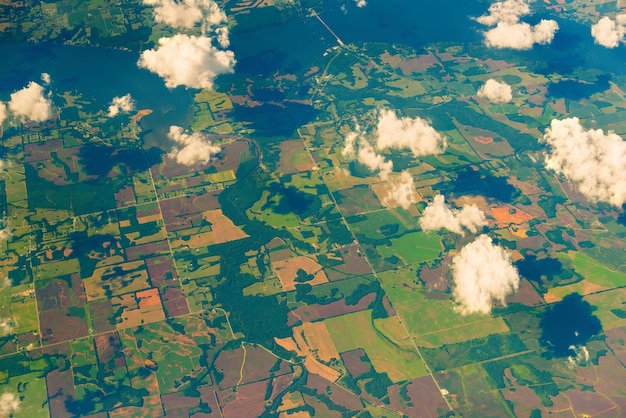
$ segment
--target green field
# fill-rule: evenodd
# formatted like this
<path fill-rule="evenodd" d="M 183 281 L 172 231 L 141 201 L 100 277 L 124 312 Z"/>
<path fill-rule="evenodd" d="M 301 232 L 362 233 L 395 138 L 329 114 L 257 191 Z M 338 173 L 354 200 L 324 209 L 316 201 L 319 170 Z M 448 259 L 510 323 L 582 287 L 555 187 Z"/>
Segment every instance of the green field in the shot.
<path fill-rule="evenodd" d="M 607 288 L 620 287 L 626 285 L 626 274 L 621 272 L 615 271 L 608 268 L 589 256 L 581 252 L 569 251 L 566 256 L 572 261 L 575 270 L 590 282 Z"/>
<path fill-rule="evenodd" d="M 393 344 L 377 330 L 372 326 L 371 310 L 366 310 L 331 318 L 324 321 L 334 342 L 335 346 L 340 353 L 358 348 L 364 349 L 376 371 L 380 373 L 386 372 L 391 380 L 395 382 L 419 377 L 428 374 L 425 366 L 414 351 L 406 351 Z"/>
<path fill-rule="evenodd" d="M 377 249 L 383 257 L 387 258 L 395 255 L 402 259 L 407 264 L 414 264 L 434 259 L 438 257 L 443 248 L 439 236 L 433 233 L 417 232 L 411 232 L 404 235 L 399 238 L 391 239 L 392 246 L 381 246 Z"/>

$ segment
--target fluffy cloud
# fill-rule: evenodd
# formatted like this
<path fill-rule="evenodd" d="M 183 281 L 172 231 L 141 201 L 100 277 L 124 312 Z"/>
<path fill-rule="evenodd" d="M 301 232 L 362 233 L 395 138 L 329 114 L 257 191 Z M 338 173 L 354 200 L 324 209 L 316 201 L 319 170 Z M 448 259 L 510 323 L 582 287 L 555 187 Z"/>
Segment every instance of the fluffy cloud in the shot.
<path fill-rule="evenodd" d="M 445 229 L 458 234 L 465 235 L 463 229 L 466 229 L 472 233 L 476 233 L 479 228 L 487 224 L 484 213 L 475 205 L 466 205 L 460 210 L 455 210 L 445 203 L 445 199 L 443 195 L 437 195 L 434 199 L 425 209 L 423 215 L 419 220 L 420 226 L 424 231 L 431 231 Z"/>
<path fill-rule="evenodd" d="M 362 8 L 360 7 L 365 7 L 367 4 L 366 0 L 354 0 L 357 7 Z"/>
<path fill-rule="evenodd" d="M 41 78 L 42 82 L 46 85 L 49 85 L 51 82 L 51 76 L 47 73 L 43 73 L 41 74 Z"/>
<path fill-rule="evenodd" d="M 200 23 L 206 22 L 213 26 L 227 21 L 227 17 L 215 2 L 210 0 L 184 0 L 180 1 L 168 0 L 143 0 L 144 4 L 154 6 L 155 21 L 166 24 L 174 28 L 189 29 Z"/>
<path fill-rule="evenodd" d="M 126 94 L 125 96 L 118 97 L 114 97 L 108 109 L 108 116 L 113 117 L 117 116 L 120 112 L 125 113 L 132 112 L 135 108 L 135 102 L 132 98 L 130 94 Z"/>
<path fill-rule="evenodd" d="M 532 48 L 534 44 L 547 44 L 552 42 L 555 33 L 558 29 L 558 24 L 553 20 L 541 20 L 537 25 L 532 26 L 524 22 L 520 22 L 521 17 L 530 13 L 530 8 L 526 0 L 505 0 L 505 1 L 493 3 L 489 9 L 489 14 L 480 17 L 476 19 L 481 24 L 492 27 L 484 33 L 485 43 L 487 46 L 501 49 L 506 48 L 521 50 L 526 50 Z"/>
<path fill-rule="evenodd" d="M 388 208 L 401 206 L 400 207 L 407 209 L 418 200 L 414 184 L 413 177 L 407 171 L 403 171 L 396 179 L 389 181 L 389 193 L 383 198 L 381 203 Z"/>
<path fill-rule="evenodd" d="M 551 125 L 544 134 L 543 139 L 551 148 L 545 159 L 546 167 L 564 176 L 578 185 L 579 191 L 593 201 L 607 202 L 615 206 L 620 206 L 626 203 L 626 142 L 619 136 L 610 130 L 606 135 L 601 129 L 585 130 L 577 117 L 560 120 L 552 120 Z"/>
<path fill-rule="evenodd" d="M 514 293 L 519 287 L 520 276 L 512 264 L 509 253 L 500 247 L 493 244 L 491 239 L 486 235 L 481 235 L 476 240 L 462 248 L 454 257 L 452 261 L 452 272 L 454 283 L 453 295 L 458 304 L 458 309 L 463 315 L 474 313 L 489 314 L 495 301 L 503 303 L 508 295 Z"/>
<path fill-rule="evenodd" d="M 393 162 L 388 160 L 382 155 L 377 153 L 373 146 L 365 139 L 364 134 L 358 125 L 357 125 L 354 131 L 347 134 L 344 140 L 344 147 L 342 150 L 342 156 L 350 161 L 355 160 L 364 165 L 374 172 L 378 172 L 382 179 L 386 179 L 392 171 L 393 167 Z"/>
<path fill-rule="evenodd" d="M 18 397 L 14 393 L 6 392 L 0 395 L 0 416 L 5 417 L 19 410 L 20 406 L 20 401 Z"/>
<path fill-rule="evenodd" d="M 175 146 L 172 151 L 168 154 L 169 157 L 175 159 L 178 163 L 188 165 L 193 165 L 199 162 L 204 164 L 208 163 L 212 156 L 221 151 L 220 147 L 212 144 L 206 135 L 200 132 L 195 132 L 191 134 L 185 134 L 182 127 L 176 126 L 171 126 L 167 137 L 182 147 Z"/>
<path fill-rule="evenodd" d="M 31 81 L 28 86 L 10 95 L 10 100 L 8 106 L 9 110 L 23 121 L 42 122 L 52 117 L 52 104 L 49 98 L 44 96 L 44 88 L 37 83 Z"/>
<path fill-rule="evenodd" d="M 7 108 L 6 104 L 0 101 L 0 125 L 2 125 L 2 124 L 6 119 L 8 115 L 7 112 Z"/>
<path fill-rule="evenodd" d="M 382 110 L 379 115 L 376 131 L 376 142 L 378 149 L 384 149 L 388 148 L 399 149 L 409 149 L 415 157 L 442 153 L 446 147 L 446 140 L 437 132 L 424 120 L 418 117 L 414 118 L 405 117 L 399 118 L 393 110 Z"/>
<path fill-rule="evenodd" d="M 621 41 L 623 41 L 626 34 L 626 14 L 621 14 L 616 16 L 614 20 L 608 17 L 604 17 L 591 27 L 591 33 L 596 43 L 608 48 L 614 48 L 618 46 Z"/>
<path fill-rule="evenodd" d="M 393 167 L 393 162 L 388 160 L 382 155 L 377 153 L 370 144 L 363 140 L 360 143 L 357 154 L 357 160 L 366 166 L 371 170 L 379 173 L 379 174 L 382 179 L 386 179 L 392 171 Z"/>
<path fill-rule="evenodd" d="M 493 79 L 488 79 L 484 85 L 480 87 L 477 93 L 478 97 L 483 97 L 494 103 L 504 103 L 508 102 L 512 100 L 512 90 L 511 86 L 504 82 L 499 82 Z"/>
<path fill-rule="evenodd" d="M 137 65 L 163 77 L 167 87 L 172 88 L 183 86 L 194 88 L 212 88 L 215 78 L 221 74 L 232 73 L 235 63 L 234 52 L 226 50 L 219 50 L 212 45 L 212 38 L 204 36 L 190 36 L 182 34 L 177 34 L 170 38 L 160 38 L 156 49 L 143 51 Z"/>

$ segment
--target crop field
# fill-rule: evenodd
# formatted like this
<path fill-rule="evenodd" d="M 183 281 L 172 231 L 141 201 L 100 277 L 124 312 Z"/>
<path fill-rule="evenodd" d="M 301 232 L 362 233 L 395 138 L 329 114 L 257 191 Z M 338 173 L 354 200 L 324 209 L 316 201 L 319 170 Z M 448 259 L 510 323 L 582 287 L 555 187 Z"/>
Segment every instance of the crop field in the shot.
<path fill-rule="evenodd" d="M 395 382 L 422 376 L 426 373 L 426 369 L 414 352 L 402 349 L 392 344 L 374 329 L 371 316 L 371 311 L 361 311 L 328 319 L 324 321 L 335 344 L 336 349 L 340 353 L 358 348 L 364 349 L 378 373 L 387 373 L 390 379 Z"/>
<path fill-rule="evenodd" d="M 432 233 L 416 232 L 411 232 L 405 234 L 398 238 L 391 238 L 391 246 L 382 246 L 376 247 L 383 257 L 387 258 L 395 255 L 402 259 L 407 264 L 414 264 L 434 259 L 438 257 L 443 248 L 440 241 L 440 237 L 436 234 Z"/>

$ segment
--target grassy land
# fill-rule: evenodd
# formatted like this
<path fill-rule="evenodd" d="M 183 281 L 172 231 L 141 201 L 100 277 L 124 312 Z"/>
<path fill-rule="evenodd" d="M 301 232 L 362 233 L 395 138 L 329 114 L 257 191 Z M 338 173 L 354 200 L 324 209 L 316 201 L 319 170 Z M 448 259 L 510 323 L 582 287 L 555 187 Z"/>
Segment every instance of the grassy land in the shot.
<path fill-rule="evenodd" d="M 394 344 L 374 329 L 371 316 L 371 310 L 365 310 L 324 320 L 339 353 L 362 347 L 368 355 L 376 371 L 380 373 L 386 372 L 391 380 L 395 382 L 427 375 L 426 368 L 415 352 L 404 350 Z"/>
<path fill-rule="evenodd" d="M 418 232 L 412 232 L 404 235 L 399 238 L 391 240 L 393 246 L 380 246 L 378 249 L 381 255 L 386 258 L 395 255 L 401 258 L 407 264 L 413 264 L 434 259 L 439 255 L 443 247 L 437 234 Z"/>

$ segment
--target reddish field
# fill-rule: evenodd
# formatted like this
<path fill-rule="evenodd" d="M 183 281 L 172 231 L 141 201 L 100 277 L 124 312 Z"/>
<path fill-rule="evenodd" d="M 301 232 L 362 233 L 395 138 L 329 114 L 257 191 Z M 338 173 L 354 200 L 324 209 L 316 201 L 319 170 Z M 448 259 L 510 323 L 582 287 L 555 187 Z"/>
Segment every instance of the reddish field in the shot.
<path fill-rule="evenodd" d="M 415 379 L 406 386 L 407 394 L 411 400 L 407 403 L 400 395 L 400 385 L 391 386 L 388 391 L 390 406 L 394 409 L 398 409 L 408 416 L 430 417 L 434 418 L 444 416 L 449 410 L 434 382 L 430 376 L 425 376 Z"/>
<path fill-rule="evenodd" d="M 209 210 L 214 210 L 220 207 L 217 198 L 218 192 L 206 193 L 200 196 L 183 196 L 161 201 L 159 202 L 163 214 L 163 218 L 168 232 L 180 230 L 201 225 L 203 221 L 202 213 Z"/>
<path fill-rule="evenodd" d="M 62 140 L 49 140 L 44 142 L 33 144 L 28 144 L 24 145 L 24 162 L 34 162 L 46 160 L 51 158 L 50 152 L 64 148 L 63 147 Z"/>
<path fill-rule="evenodd" d="M 44 344 L 50 344 L 82 337 L 88 335 L 88 329 L 84 307 L 86 300 L 83 284 L 80 275 L 76 273 L 67 278 L 71 281 L 71 287 L 65 280 L 55 279 L 46 282 L 44 287 L 37 285 L 35 289 L 38 303 L 40 327 Z"/>
<path fill-rule="evenodd" d="M 264 400 L 267 387 L 269 380 L 239 386 L 235 393 L 232 388 L 221 390 L 217 393 L 218 400 L 222 410 L 223 418 L 259 417 L 263 414 L 265 407 Z"/>
<path fill-rule="evenodd" d="M 328 381 L 317 375 L 309 374 L 306 386 L 311 389 L 316 390 L 318 394 L 322 394 L 328 396 L 332 402 L 347 409 L 355 411 L 362 410 L 363 406 L 362 402 L 358 396 L 340 386 L 328 382 Z"/>
<path fill-rule="evenodd" d="M 350 374 L 355 377 L 358 377 L 363 374 L 371 371 L 372 367 L 368 360 L 367 355 L 361 348 L 349 351 L 340 354 L 343 362 L 347 369 Z"/>
<path fill-rule="evenodd" d="M 166 256 L 159 256 L 155 257 L 152 257 L 145 260 L 151 283 L 154 286 L 160 288 L 170 285 L 180 286 L 176 279 L 178 276 L 172 259 Z"/>
<path fill-rule="evenodd" d="M 46 374 L 45 376 L 51 416 L 58 417 L 72 416 L 65 408 L 65 402 L 70 396 L 75 398 L 75 390 L 72 372 L 69 366 L 69 360 L 59 360 L 59 367 Z M 69 345 L 66 343 L 44 349 L 41 353 L 51 355 L 62 355 L 69 359 L 71 355 Z"/>
<path fill-rule="evenodd" d="M 166 240 L 137 245 L 126 248 L 125 251 L 128 261 L 134 261 L 152 256 L 163 254 L 169 254 L 169 248 L 168 244 Z"/>
<path fill-rule="evenodd" d="M 116 321 L 114 314 L 116 310 L 108 299 L 101 299 L 103 300 L 93 301 L 88 303 L 93 327 L 96 332 L 105 332 L 114 330 Z"/>
<path fill-rule="evenodd" d="M 342 248 L 340 251 L 340 255 L 343 259 L 343 263 L 332 267 L 328 267 L 324 269 L 330 281 L 341 280 L 356 275 L 366 275 L 371 273 L 371 270 L 364 256 L 362 256 L 359 250 L 359 247 L 355 245 L 350 247 Z"/>
<path fill-rule="evenodd" d="M 293 310 L 288 321 L 290 326 L 299 320 L 306 322 L 311 322 L 336 316 L 354 312 L 366 309 L 375 299 L 375 293 L 369 293 L 361 298 L 357 304 L 353 305 L 346 305 L 344 299 L 325 305 L 313 304 L 305 306 L 301 306 Z"/>

